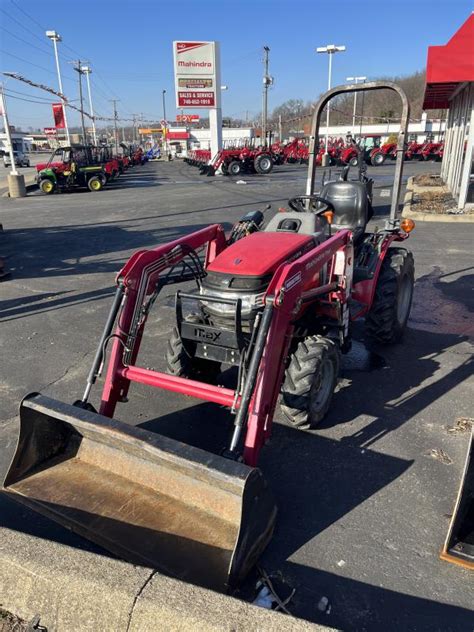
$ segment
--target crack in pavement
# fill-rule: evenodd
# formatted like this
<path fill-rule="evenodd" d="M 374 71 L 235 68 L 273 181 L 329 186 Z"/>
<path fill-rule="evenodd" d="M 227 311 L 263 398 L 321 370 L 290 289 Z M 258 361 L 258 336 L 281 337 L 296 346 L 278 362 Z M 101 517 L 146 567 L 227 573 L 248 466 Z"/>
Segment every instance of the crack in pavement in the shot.
<path fill-rule="evenodd" d="M 156 573 L 158 573 L 158 570 L 154 569 L 150 574 L 138 591 L 133 601 L 128 617 L 128 621 L 127 625 L 126 632 L 129 632 L 131 624 L 134 611 L 139 598 Z"/>
<path fill-rule="evenodd" d="M 42 391 L 46 389 L 55 384 L 65 377 L 69 372 L 71 370 L 77 365 L 79 365 L 86 357 L 92 353 L 91 351 L 86 351 L 88 352 L 84 353 L 80 359 L 69 366 L 66 369 L 61 375 L 45 385 L 40 389 Z"/>

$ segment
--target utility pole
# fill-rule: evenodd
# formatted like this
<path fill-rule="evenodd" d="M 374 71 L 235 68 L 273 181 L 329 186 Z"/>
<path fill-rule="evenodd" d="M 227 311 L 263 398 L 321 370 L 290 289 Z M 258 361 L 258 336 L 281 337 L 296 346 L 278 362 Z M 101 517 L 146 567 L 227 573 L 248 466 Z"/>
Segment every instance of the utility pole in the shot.
<path fill-rule="evenodd" d="M 86 80 L 87 84 L 90 112 L 92 119 L 93 141 L 96 146 L 97 144 L 97 136 L 96 131 L 95 118 L 93 108 L 91 92 L 90 81 L 89 76 L 92 71 L 90 66 L 81 66 L 82 73 L 86 75 Z"/>
<path fill-rule="evenodd" d="M 279 139 L 280 143 L 281 143 L 283 139 L 282 136 L 282 117 L 280 113 L 279 118 Z"/>
<path fill-rule="evenodd" d="M 135 144 L 136 140 L 136 116 L 138 115 L 134 114 L 132 116 L 132 127 L 133 125 L 132 131 L 132 135 L 133 141 Z"/>
<path fill-rule="evenodd" d="M 165 97 L 166 93 L 166 89 L 162 90 L 163 113 L 163 119 L 164 123 L 162 127 L 163 131 L 163 149 L 164 157 L 167 158 L 168 156 L 167 134 L 167 130 L 166 107 L 166 101 Z"/>
<path fill-rule="evenodd" d="M 268 91 L 269 87 L 273 84 L 273 77 L 269 76 L 269 55 L 270 49 L 268 46 L 264 46 L 263 51 L 264 49 L 263 65 L 264 65 L 263 88 L 263 96 L 262 119 L 262 145 L 265 146 L 266 144 L 267 127 L 268 109 Z"/>
<path fill-rule="evenodd" d="M 84 144 L 87 144 L 87 138 L 85 126 L 83 104 L 82 78 L 83 71 L 80 59 L 70 62 L 75 64 L 74 69 L 78 72 L 79 88 L 80 109 L 81 117 L 81 121 L 83 136 L 83 140 Z"/>
<path fill-rule="evenodd" d="M 117 111 L 116 104 L 119 100 L 115 99 L 111 99 L 113 100 L 109 100 L 113 103 L 114 111 L 114 125 L 115 151 L 116 156 L 118 153 L 118 132 L 117 125 L 118 115 Z"/>
<path fill-rule="evenodd" d="M 61 37 L 55 30 L 49 30 L 51 31 L 46 31 L 46 35 L 53 43 L 55 57 L 59 88 L 60 93 L 63 94 L 62 80 L 61 76 L 59 60 L 57 45 L 57 43 L 62 41 Z M 69 145 L 71 144 L 68 125 L 67 118 L 66 108 L 66 104 L 65 99 L 61 98 L 63 109 L 64 120 L 67 143 Z"/>

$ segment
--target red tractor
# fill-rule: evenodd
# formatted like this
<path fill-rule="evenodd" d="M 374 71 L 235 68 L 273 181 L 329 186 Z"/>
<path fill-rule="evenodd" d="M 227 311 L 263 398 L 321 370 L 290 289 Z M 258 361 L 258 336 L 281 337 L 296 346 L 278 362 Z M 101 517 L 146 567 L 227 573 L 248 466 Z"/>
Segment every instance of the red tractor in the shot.
<path fill-rule="evenodd" d="M 370 155 L 370 161 L 373 166 L 379 166 L 383 165 L 387 158 L 389 158 L 394 161 L 396 158 L 397 143 L 392 142 L 388 143 L 388 142 L 382 145 L 378 148 L 372 151 Z"/>
<path fill-rule="evenodd" d="M 21 439 L 3 486 L 6 493 L 126 559 L 199 584 L 222 590 L 236 585 L 244 578 L 272 536 L 276 514 L 275 502 L 257 465 L 260 452 L 270 439 L 278 399 L 289 425 L 301 429 L 316 427 L 328 412 L 338 379 L 341 355 L 349 351 L 354 320 L 364 317 L 366 338 L 387 345 L 401 340 L 409 316 L 414 284 L 414 256 L 403 246 L 414 223 L 397 217 L 404 156 L 399 153 L 390 214 L 385 226 L 373 233 L 368 227 L 371 211 L 371 181 L 364 176 L 350 181 L 347 166 L 341 179 L 327 182 L 315 193 L 319 126 L 324 107 L 332 97 L 352 91 L 390 89 L 402 98 L 403 108 L 399 143 L 402 147 L 409 116 L 409 103 L 402 89 L 393 83 L 372 82 L 334 88 L 318 99 L 312 124 L 308 180 L 305 194 L 289 199 L 287 211 L 277 213 L 266 225 L 263 213 L 256 210 L 245 215 L 227 236 L 219 223 L 153 248 L 134 253 L 117 276 L 115 297 L 88 377 L 84 395 L 75 405 L 64 404 L 34 393 L 21 403 Z M 117 404 L 127 402 L 131 385 L 136 383 L 176 392 L 227 407 L 235 419 L 228 445 L 217 455 L 113 419 Z M 147 319 L 161 291 L 172 282 L 189 280 L 191 272 L 197 287 L 176 292 L 176 324 L 166 343 L 167 373 L 144 367 L 139 359 Z M 105 362 L 107 366 L 99 412 L 89 402 L 90 394 Z M 236 366 L 233 388 L 222 386 L 219 378 L 222 368 Z"/>
<path fill-rule="evenodd" d="M 236 176 L 243 172 L 263 174 L 267 174 L 272 171 L 274 164 L 274 160 L 271 150 L 264 148 L 254 148 L 245 146 L 238 148 L 221 149 L 217 154 L 207 165 L 201 167 L 201 173 L 205 173 L 209 176 L 213 176 L 220 168 L 224 175 L 229 175 Z"/>
<path fill-rule="evenodd" d="M 405 159 L 407 160 L 420 159 L 419 153 L 424 144 L 418 143 L 415 138 L 408 143 L 407 148 L 405 152 Z"/>
<path fill-rule="evenodd" d="M 423 144 L 418 153 L 419 158 L 420 160 L 431 161 L 429 160 L 439 161 L 442 159 L 444 148 L 444 143 L 440 142 L 434 142 L 431 138 Z"/>

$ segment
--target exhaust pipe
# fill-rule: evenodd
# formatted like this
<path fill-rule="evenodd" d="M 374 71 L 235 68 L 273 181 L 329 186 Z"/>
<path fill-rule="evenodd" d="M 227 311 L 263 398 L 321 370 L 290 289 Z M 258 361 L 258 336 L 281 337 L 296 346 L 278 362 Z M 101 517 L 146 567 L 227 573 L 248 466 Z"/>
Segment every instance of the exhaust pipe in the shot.
<path fill-rule="evenodd" d="M 250 570 L 271 538 L 276 516 L 276 506 L 260 470 L 204 451 L 168 438 L 38 394 L 30 394 L 20 404 L 20 431 L 17 448 L 3 486 L 3 491 L 17 501 L 56 521 L 129 562 L 154 568 L 173 577 L 220 591 L 235 587 Z"/>

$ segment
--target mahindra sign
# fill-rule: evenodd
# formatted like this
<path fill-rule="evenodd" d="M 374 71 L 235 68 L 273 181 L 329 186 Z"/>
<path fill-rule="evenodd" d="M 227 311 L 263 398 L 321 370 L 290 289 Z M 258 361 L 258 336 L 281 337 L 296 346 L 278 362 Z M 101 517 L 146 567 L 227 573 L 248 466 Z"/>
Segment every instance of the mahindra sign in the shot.
<path fill-rule="evenodd" d="M 185 107 L 198 108 L 210 108 L 219 107 L 220 86 L 218 80 L 218 44 L 214 42 L 187 42 L 176 41 L 173 43 L 175 76 L 176 104 L 179 108 Z"/>

